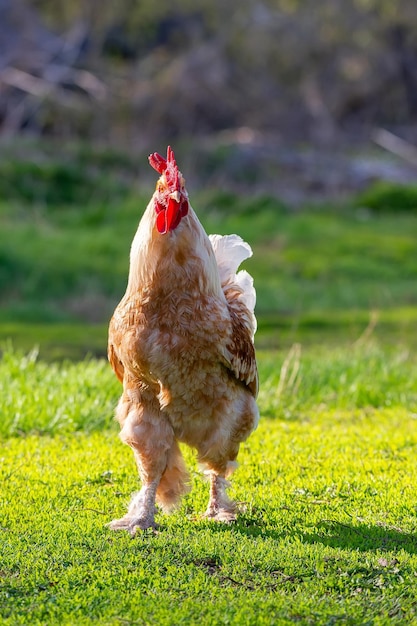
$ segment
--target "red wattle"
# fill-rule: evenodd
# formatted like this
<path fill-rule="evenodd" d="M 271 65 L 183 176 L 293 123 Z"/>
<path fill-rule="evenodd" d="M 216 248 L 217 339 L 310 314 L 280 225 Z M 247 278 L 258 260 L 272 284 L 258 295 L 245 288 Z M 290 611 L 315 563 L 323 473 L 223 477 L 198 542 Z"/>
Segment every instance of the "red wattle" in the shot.
<path fill-rule="evenodd" d="M 156 223 L 157 229 L 160 234 L 165 234 L 176 229 L 180 222 L 182 217 L 187 213 L 183 214 L 182 209 L 176 201 L 170 198 L 167 208 L 162 208 L 159 204 L 159 211 L 157 211 Z"/>
<path fill-rule="evenodd" d="M 172 230 L 178 225 L 179 221 L 176 216 L 180 217 L 178 209 L 179 209 L 178 203 L 173 198 L 169 198 L 168 205 L 166 212 L 166 218 L 167 230 Z"/>
<path fill-rule="evenodd" d="M 180 212 L 181 218 L 186 216 L 188 213 L 189 208 L 189 204 L 187 200 L 183 200 L 181 203 Z"/>
<path fill-rule="evenodd" d="M 167 231 L 166 214 L 166 210 L 162 210 L 158 213 L 157 217 L 156 222 L 157 229 L 160 234 L 165 234 Z"/>

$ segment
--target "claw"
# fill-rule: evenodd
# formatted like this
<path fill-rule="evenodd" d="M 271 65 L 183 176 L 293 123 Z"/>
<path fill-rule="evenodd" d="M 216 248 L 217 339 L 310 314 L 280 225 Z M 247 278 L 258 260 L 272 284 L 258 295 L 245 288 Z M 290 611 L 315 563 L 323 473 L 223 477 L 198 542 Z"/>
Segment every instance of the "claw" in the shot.
<path fill-rule="evenodd" d="M 154 520 L 150 516 L 137 518 L 133 517 L 125 516 L 125 517 L 111 521 L 108 525 L 111 530 L 127 530 L 133 538 L 135 536 L 138 529 L 143 530 L 150 528 L 156 529 L 157 525 Z"/>
<path fill-rule="evenodd" d="M 225 510 L 227 509 L 221 509 L 216 512 L 209 511 L 205 513 L 205 517 L 210 520 L 230 524 L 236 521 L 237 517 L 236 512 Z"/>

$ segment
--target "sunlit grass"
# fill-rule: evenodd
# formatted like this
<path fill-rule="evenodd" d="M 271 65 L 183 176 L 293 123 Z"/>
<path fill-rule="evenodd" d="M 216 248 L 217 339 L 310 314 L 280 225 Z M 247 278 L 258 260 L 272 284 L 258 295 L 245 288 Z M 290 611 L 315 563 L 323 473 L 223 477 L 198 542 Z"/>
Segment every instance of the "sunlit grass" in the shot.
<path fill-rule="evenodd" d="M 281 419 L 297 419 L 313 413 L 379 409 L 383 408 L 407 410 L 417 413 L 417 356 L 405 348 L 384 348 L 371 342 L 343 347 L 302 347 L 297 343 L 288 351 L 258 353 L 260 379 L 261 383 L 259 401 L 264 415 Z M 70 434 L 77 431 L 91 432 L 111 427 L 113 413 L 121 388 L 106 360 L 97 360 L 53 362 L 38 361 L 36 349 L 27 355 L 7 348 L 0 361 L 0 434 L 4 437 L 33 433 L 46 434 Z"/>
<path fill-rule="evenodd" d="M 3 433 L 0 460 L 0 616 L 3 624 L 201 624 L 267 625 L 296 622 L 306 624 L 413 623 L 417 618 L 417 556 L 415 526 L 417 507 L 414 479 L 417 450 L 417 370 L 415 356 L 367 344 L 348 350 L 294 350 L 277 354 L 260 354 L 261 393 L 259 398 L 261 425 L 241 449 L 240 466 L 233 477 L 231 495 L 238 500 L 241 514 L 236 525 L 224 526 L 206 521 L 200 516 L 207 503 L 208 487 L 198 471 L 193 452 L 183 448 L 192 478 L 192 490 L 173 516 L 158 515 L 159 533 L 146 531 L 132 540 L 127 533 L 112 533 L 105 524 L 124 512 L 130 493 L 138 488 L 137 475 L 131 450 L 120 442 L 111 412 L 121 388 L 105 363 L 97 361 L 75 364 L 48 365 L 21 354 L 7 352 L 0 363 Z"/>
<path fill-rule="evenodd" d="M 32 432 L 43 434 L 70 433 L 82 429 L 89 432 L 108 426 L 111 422 L 113 410 L 118 391 L 118 384 L 106 361 L 65 362 L 61 364 L 55 363 L 37 362 L 36 358 L 37 354 L 36 349 L 26 355 L 6 349 L 0 362 L 0 412 L 2 416 L 0 430 L 1 435 L 20 435 Z"/>

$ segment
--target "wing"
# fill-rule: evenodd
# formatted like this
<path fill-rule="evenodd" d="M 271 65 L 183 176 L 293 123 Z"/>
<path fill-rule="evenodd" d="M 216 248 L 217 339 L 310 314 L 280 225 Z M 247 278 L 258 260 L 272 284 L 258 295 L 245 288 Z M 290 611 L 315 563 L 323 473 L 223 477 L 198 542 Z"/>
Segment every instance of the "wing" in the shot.
<path fill-rule="evenodd" d="M 239 296 L 241 296 L 240 290 L 236 290 L 234 285 L 224 290 L 230 314 L 232 325 L 232 336 L 227 346 L 226 359 L 231 370 L 238 379 L 245 383 L 255 398 L 258 394 L 259 382 L 252 331 L 252 325 L 250 317 L 250 312 Z"/>
<path fill-rule="evenodd" d="M 231 338 L 226 348 L 226 363 L 237 378 L 246 384 L 252 394 L 256 397 L 259 386 L 254 344 L 254 336 L 256 329 L 256 319 L 254 313 L 254 309 L 256 301 L 256 294 L 253 284 L 253 278 L 245 271 L 236 272 L 240 263 L 252 255 L 252 251 L 249 245 L 236 235 L 221 236 L 217 235 L 210 235 L 210 239 L 217 262 L 222 288 L 225 295 L 232 324 L 232 333 Z"/>

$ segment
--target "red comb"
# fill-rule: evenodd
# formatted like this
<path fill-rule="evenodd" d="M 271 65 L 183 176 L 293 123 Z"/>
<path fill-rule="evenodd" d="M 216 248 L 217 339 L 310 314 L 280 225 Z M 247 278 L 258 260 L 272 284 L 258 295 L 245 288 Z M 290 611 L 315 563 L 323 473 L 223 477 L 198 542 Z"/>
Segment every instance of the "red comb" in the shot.
<path fill-rule="evenodd" d="M 176 162 L 174 153 L 171 147 L 169 145 L 167 148 L 167 161 L 176 167 L 177 167 L 177 163 Z"/>
<path fill-rule="evenodd" d="M 165 158 L 160 155 L 160 154 L 156 152 L 151 154 L 148 157 L 150 165 L 160 174 L 162 174 L 165 170 L 167 166 L 167 162 Z"/>
<path fill-rule="evenodd" d="M 152 167 L 160 174 L 164 173 L 169 165 L 173 165 L 172 170 L 177 170 L 177 165 L 174 153 L 171 147 L 168 145 L 167 152 L 167 157 L 166 159 L 156 152 L 149 155 L 149 162 Z"/>
<path fill-rule="evenodd" d="M 162 185 L 158 184 L 154 196 L 154 207 L 157 215 L 156 220 L 156 226 L 159 233 L 164 234 L 175 229 L 179 224 L 182 218 L 186 216 L 188 212 L 188 203 L 186 191 L 181 187 L 184 183 L 178 168 L 173 150 L 168 145 L 166 159 L 156 152 L 149 155 L 149 163 L 159 174 L 163 175 L 165 180 Z"/>

